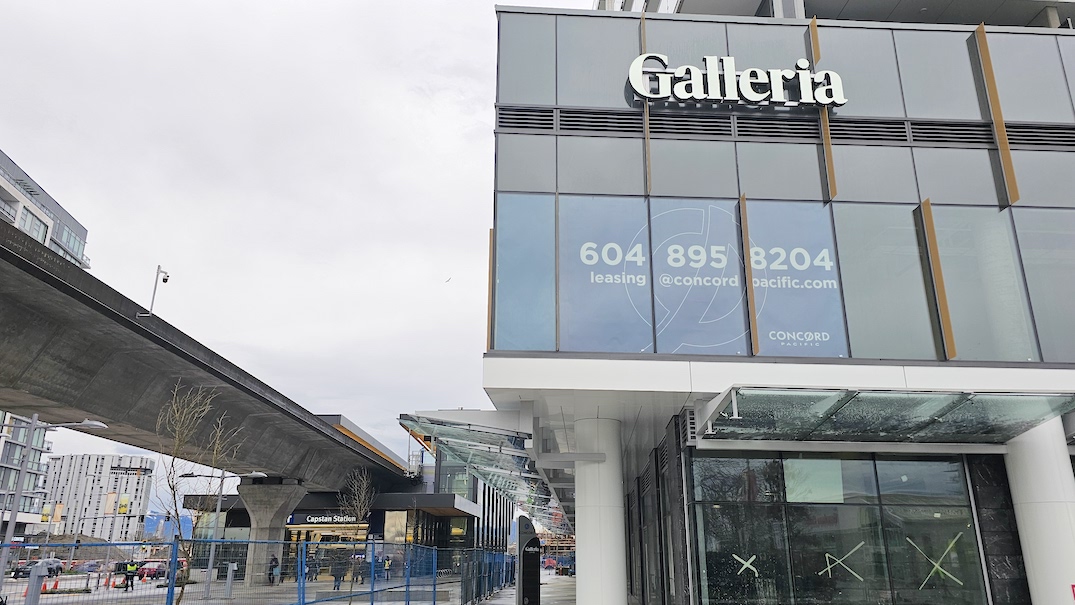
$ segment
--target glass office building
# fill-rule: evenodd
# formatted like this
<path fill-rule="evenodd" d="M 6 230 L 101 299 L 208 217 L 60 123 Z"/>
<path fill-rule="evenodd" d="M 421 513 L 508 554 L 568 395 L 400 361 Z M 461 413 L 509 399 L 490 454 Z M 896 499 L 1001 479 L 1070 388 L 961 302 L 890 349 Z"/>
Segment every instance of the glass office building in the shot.
<path fill-rule="evenodd" d="M 501 415 L 516 414 L 533 440 L 528 453 L 577 533 L 579 603 L 713 604 L 842 603 L 1054 603 L 1071 598 L 1075 579 L 1075 490 L 1064 417 L 1075 408 L 1075 38 L 1071 29 L 1057 28 L 1067 9 L 1037 5 L 1026 20 L 1004 1 L 979 19 L 980 4 L 920 23 L 932 4 L 911 12 L 874 3 L 775 2 L 731 10 L 743 3 L 682 1 L 676 14 L 499 8 L 494 224 L 491 236 L 490 337 L 485 363 L 485 389 Z M 713 14 L 684 14 L 695 4 Z"/>

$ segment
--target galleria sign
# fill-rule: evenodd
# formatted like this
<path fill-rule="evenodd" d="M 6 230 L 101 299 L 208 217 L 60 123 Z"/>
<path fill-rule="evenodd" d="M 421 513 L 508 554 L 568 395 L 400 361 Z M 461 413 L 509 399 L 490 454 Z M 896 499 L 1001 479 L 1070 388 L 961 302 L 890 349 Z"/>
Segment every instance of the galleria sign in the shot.
<path fill-rule="evenodd" d="M 823 70 L 815 73 L 811 71 L 809 63 L 804 57 L 795 62 L 796 69 L 769 69 L 749 68 L 737 73 L 734 57 L 704 56 L 703 61 L 704 69 L 693 65 L 685 65 L 669 69 L 667 55 L 655 53 L 643 53 L 632 62 L 629 71 L 629 81 L 636 94 L 646 99 L 688 102 L 738 102 L 757 103 L 768 102 L 790 104 L 829 106 L 840 106 L 847 103 L 840 76 L 835 71 Z M 646 61 L 654 61 L 660 65 L 660 69 L 645 68 Z M 798 99 L 789 99 L 789 88 L 797 94 Z"/>

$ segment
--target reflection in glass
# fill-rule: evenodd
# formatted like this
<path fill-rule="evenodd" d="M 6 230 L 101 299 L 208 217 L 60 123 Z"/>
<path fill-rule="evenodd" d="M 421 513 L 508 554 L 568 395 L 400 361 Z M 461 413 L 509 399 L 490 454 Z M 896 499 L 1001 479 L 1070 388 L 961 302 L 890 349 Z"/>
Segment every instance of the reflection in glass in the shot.
<path fill-rule="evenodd" d="M 924 255 L 915 226 L 912 205 L 833 204 L 847 322 L 852 357 L 880 359 L 938 359 L 938 351 L 922 259 Z"/>
<path fill-rule="evenodd" d="M 550 15 L 498 13 L 499 24 L 498 87 L 497 103 L 506 104 L 556 105 L 555 17 Z"/>
<path fill-rule="evenodd" d="M 820 419 L 827 417 L 839 406 L 841 401 L 848 393 L 842 390 L 819 391 L 804 389 L 757 389 L 739 388 L 736 393 L 741 418 L 718 418 L 713 420 L 712 429 L 714 438 L 799 440 L 807 438 Z"/>
<path fill-rule="evenodd" d="M 995 151 L 982 149 L 934 148 L 921 147 L 912 149 L 921 197 L 928 198 L 935 204 L 973 204 L 997 207 L 1003 183 L 999 179 L 999 170 L 995 165 Z M 1020 186 L 1024 182 L 1020 172 Z"/>
<path fill-rule="evenodd" d="M 699 504 L 694 506 L 695 520 L 698 536 L 699 570 L 701 601 L 704 605 L 775 605 L 789 602 L 790 590 L 786 542 L 787 532 L 782 505 L 725 504 Z"/>
<path fill-rule="evenodd" d="M 1016 255 L 1013 231 L 1009 213 L 986 208 L 934 206 L 933 211 L 937 233 L 939 250 L 953 327 L 958 359 L 992 361 L 1031 361 L 1038 359 L 1021 269 Z"/>
<path fill-rule="evenodd" d="M 644 169 L 642 140 L 634 138 L 612 138 L 561 136 L 558 140 L 557 167 L 558 191 L 562 193 L 630 194 L 642 194 Z"/>
<path fill-rule="evenodd" d="M 1014 150 L 1011 155 L 1017 176 L 1020 193 L 1019 205 L 1024 206 L 1046 206 L 1075 208 L 1075 191 L 1071 186 L 1071 175 L 1075 173 L 1075 152 Z"/>
<path fill-rule="evenodd" d="M 658 353 L 695 353 L 733 355 L 746 355 L 749 350 L 746 310 L 739 239 L 739 227 L 735 201 L 655 199 L 651 200 L 651 218 L 652 244 L 654 248 L 655 308 Z"/>
<path fill-rule="evenodd" d="M 988 38 L 993 68 L 1005 120 L 1068 123 L 1075 121 L 1072 104 L 1057 43 L 1057 37 L 1045 35 L 991 33 Z"/>
<path fill-rule="evenodd" d="M 756 457 L 746 457 L 739 455 L 725 455 L 710 453 L 697 453 L 692 462 L 694 490 L 694 500 L 699 501 L 709 501 L 772 502 L 782 500 L 783 480 L 781 474 L 781 464 L 779 458 L 762 456 Z"/>
<path fill-rule="evenodd" d="M 498 191 L 541 192 L 556 192 L 556 138 L 552 136 L 497 134 L 496 187 Z"/>
<path fill-rule="evenodd" d="M 836 116 L 904 117 L 905 113 L 903 105 L 900 83 L 891 31 L 840 27 L 819 27 L 819 43 L 825 52 L 818 68 L 839 72 L 848 92 L 848 104 L 831 110 Z M 869 85 L 855 86 L 857 82 L 869 82 Z"/>
<path fill-rule="evenodd" d="M 559 200 L 559 259 L 560 350 L 569 351 L 653 353 L 652 304 L 649 271 L 648 215 L 645 199 L 639 198 L 593 197 L 560 195 Z"/>
<path fill-rule="evenodd" d="M 919 201 L 918 191 L 915 185 L 915 173 L 909 148 L 901 147 L 836 145 L 832 147 L 838 186 L 838 198 L 843 201 L 885 201 L 915 203 Z"/>
<path fill-rule="evenodd" d="M 1065 395 L 994 395 L 978 393 L 972 395 L 962 404 L 945 414 L 943 422 L 931 423 L 918 431 L 915 440 L 921 442 L 1004 443 L 1046 420 L 1067 412 L 1074 407 L 1072 397 Z"/>
<path fill-rule="evenodd" d="M 889 505 L 922 504 L 933 505 L 964 505 L 968 503 L 967 486 L 962 464 L 958 459 L 901 459 L 879 456 L 876 465 L 882 504 Z"/>
<path fill-rule="evenodd" d="M 890 601 L 890 587 L 888 581 L 879 508 L 872 506 L 810 506 L 796 505 L 787 508 L 790 551 L 793 573 L 795 602 L 820 605 L 831 603 L 886 603 Z"/>
<path fill-rule="evenodd" d="M 981 119 L 989 114 L 977 70 L 978 58 L 973 32 L 918 31 L 902 30 L 894 32 L 907 116 L 914 118 L 965 119 Z"/>
<path fill-rule="evenodd" d="M 847 344 L 831 220 L 828 206 L 818 203 L 747 201 L 753 283 L 761 356 L 847 357 Z"/>
<path fill-rule="evenodd" d="M 650 175 L 651 195 L 658 196 L 718 197 L 735 198 L 739 196 L 736 169 L 735 143 L 722 141 L 651 139 L 650 144 Z"/>
<path fill-rule="evenodd" d="M 811 439 L 822 440 L 865 441 L 916 441 L 917 430 L 947 413 L 952 405 L 956 405 L 963 399 L 961 394 L 941 393 L 859 392 L 826 422 L 815 428 L 811 435 Z M 947 423 L 936 423 L 942 428 L 947 427 Z"/>
<path fill-rule="evenodd" d="M 1075 299 L 1075 211 L 1049 209 L 1015 208 L 1013 212 L 1020 245 L 1022 259 L 1044 362 L 1075 362 L 1075 322 L 1071 321 L 1072 303 Z"/>
<path fill-rule="evenodd" d="M 787 501 L 805 503 L 868 504 L 877 502 L 877 489 L 872 459 L 842 459 L 827 455 L 819 456 L 804 454 L 784 458 L 784 473 L 786 497 Z"/>
<path fill-rule="evenodd" d="M 640 54 L 638 21 L 631 19 L 562 16 L 557 16 L 557 86 L 558 104 L 564 106 L 623 108 L 632 106 L 633 95 L 626 78 L 628 66 Z"/>
<path fill-rule="evenodd" d="M 818 146 L 809 144 L 766 143 L 737 143 L 740 191 L 749 199 L 777 199 L 822 200 L 822 192 Z"/>
<path fill-rule="evenodd" d="M 495 259 L 494 350 L 555 350 L 555 206 L 553 195 L 498 194 L 496 200 Z"/>
<path fill-rule="evenodd" d="M 962 604 L 976 605 L 986 603 L 983 577 L 970 508 L 963 507 L 923 506 L 884 506 L 883 524 L 896 603 L 912 605 Z"/>

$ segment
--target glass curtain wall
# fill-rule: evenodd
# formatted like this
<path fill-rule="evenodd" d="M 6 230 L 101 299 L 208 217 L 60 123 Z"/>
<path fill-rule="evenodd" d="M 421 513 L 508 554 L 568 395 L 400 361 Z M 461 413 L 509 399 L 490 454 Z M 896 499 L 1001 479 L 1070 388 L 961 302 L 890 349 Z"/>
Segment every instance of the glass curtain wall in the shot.
<path fill-rule="evenodd" d="M 790 602 L 810 604 L 849 603 L 963 604 L 986 605 L 983 571 L 963 460 L 956 457 L 912 457 L 816 454 L 746 454 L 692 452 L 690 502 L 696 539 L 697 592 L 702 605 L 765 605 Z"/>

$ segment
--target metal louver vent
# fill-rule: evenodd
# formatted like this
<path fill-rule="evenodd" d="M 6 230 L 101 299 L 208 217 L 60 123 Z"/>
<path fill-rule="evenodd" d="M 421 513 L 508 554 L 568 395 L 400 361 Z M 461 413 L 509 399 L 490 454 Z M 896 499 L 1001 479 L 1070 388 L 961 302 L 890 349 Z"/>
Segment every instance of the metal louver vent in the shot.
<path fill-rule="evenodd" d="M 833 140 L 874 142 L 907 142 L 909 138 L 909 133 L 906 122 L 902 120 L 871 120 L 849 119 L 833 119 L 830 123 L 830 132 Z"/>
<path fill-rule="evenodd" d="M 1075 126 L 1007 123 L 1006 128 L 1010 145 L 1030 146 L 1065 147 L 1071 148 L 1075 147 Z"/>
<path fill-rule="evenodd" d="M 753 137 L 771 139 L 801 139 L 820 140 L 820 124 L 818 120 L 809 119 L 761 118 L 750 116 L 738 116 L 736 120 L 736 137 Z"/>
<path fill-rule="evenodd" d="M 650 112 L 650 133 L 660 135 L 692 135 L 716 137 L 732 137 L 732 125 L 731 116 L 727 115 L 696 113 L 662 113 Z"/>
<path fill-rule="evenodd" d="M 653 465 L 649 464 L 646 468 L 640 478 L 640 489 L 642 494 L 646 494 L 653 489 L 654 477 Z"/>
<path fill-rule="evenodd" d="M 696 439 L 696 426 L 695 413 L 693 408 L 686 408 L 680 418 L 680 424 L 679 422 L 681 444 L 685 447 Z"/>
<path fill-rule="evenodd" d="M 925 121 L 910 121 L 912 141 L 918 142 L 956 143 L 961 144 L 991 145 L 995 143 L 991 125 L 987 123 Z"/>
<path fill-rule="evenodd" d="M 643 129 L 643 113 L 634 111 L 606 110 L 571 110 L 561 109 L 559 116 L 559 130 L 564 131 L 588 131 L 626 133 L 640 133 Z"/>
<path fill-rule="evenodd" d="M 524 129 L 553 130 L 555 125 L 555 114 L 553 108 L 535 108 L 503 107 L 498 109 L 497 128 Z"/>
<path fill-rule="evenodd" d="M 668 469 L 669 461 L 669 449 L 667 441 L 662 441 L 661 445 L 657 448 L 658 454 L 658 464 L 661 471 L 663 473 Z"/>

